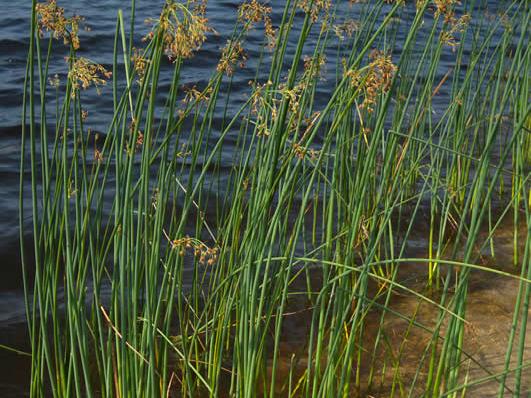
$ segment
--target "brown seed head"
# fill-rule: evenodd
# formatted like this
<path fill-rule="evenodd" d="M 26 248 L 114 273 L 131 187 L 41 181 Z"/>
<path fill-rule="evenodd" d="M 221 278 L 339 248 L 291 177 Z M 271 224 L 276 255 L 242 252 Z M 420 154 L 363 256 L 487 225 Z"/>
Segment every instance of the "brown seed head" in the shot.
<path fill-rule="evenodd" d="M 331 0 L 302 0 L 299 5 L 299 6 L 305 13 L 309 14 L 310 18 L 314 24 L 318 20 L 321 13 L 323 12 L 327 15 L 331 5 Z"/>
<path fill-rule="evenodd" d="M 133 55 L 131 56 L 131 60 L 133 63 L 133 68 L 138 77 L 138 83 L 142 85 L 149 61 L 144 57 L 144 53 L 142 49 L 133 48 Z"/>
<path fill-rule="evenodd" d="M 80 88 L 86 89 L 92 85 L 94 85 L 99 92 L 99 87 L 106 84 L 106 79 L 109 79 L 112 75 L 112 73 L 106 70 L 103 66 L 92 62 L 85 58 L 80 57 L 74 60 L 70 70 L 68 76 L 72 84 L 72 96 L 75 96 L 76 91 Z M 68 57 L 66 61 L 71 61 Z"/>
<path fill-rule="evenodd" d="M 275 44 L 276 31 L 273 27 L 270 16 L 272 8 L 263 4 L 256 0 L 250 0 L 252 1 L 247 1 L 240 6 L 238 12 L 238 20 L 243 23 L 246 30 L 249 30 L 256 24 L 263 21 L 266 36 L 268 40 L 268 47 L 273 48 Z"/>
<path fill-rule="evenodd" d="M 35 9 L 38 20 L 37 22 L 39 35 L 42 37 L 45 31 L 51 32 L 53 37 L 57 39 L 63 38 L 65 44 L 71 44 L 74 49 L 79 49 L 79 39 L 78 35 L 79 29 L 79 23 L 84 19 L 80 16 L 74 16 L 70 18 L 66 18 L 64 14 L 64 8 L 57 6 L 56 0 L 48 0 L 48 3 L 37 3 Z"/>
<path fill-rule="evenodd" d="M 242 46 L 240 41 L 233 41 L 229 40 L 224 48 L 223 47 L 221 58 L 217 66 L 217 71 L 232 76 L 234 72 L 237 65 L 243 68 L 247 59 L 247 55 L 245 51 Z"/>
<path fill-rule="evenodd" d="M 178 3 L 173 0 L 168 0 L 164 7 L 158 20 L 154 21 L 147 21 L 155 24 L 155 29 L 146 36 L 143 40 L 150 40 L 154 38 L 157 33 L 161 34 L 165 48 L 165 52 L 171 61 L 180 58 L 191 58 L 200 48 L 206 39 L 206 33 L 212 30 L 207 25 L 208 19 L 205 17 L 206 9 L 204 1 L 193 0 L 189 1 L 188 6 Z"/>
<path fill-rule="evenodd" d="M 364 94 L 364 100 L 361 106 L 369 112 L 373 111 L 378 97 L 381 93 L 385 93 L 390 90 L 391 84 L 397 68 L 392 62 L 390 57 L 377 50 L 373 50 L 370 55 L 371 63 L 365 68 L 358 70 L 350 70 L 345 73 L 351 79 L 351 85 Z"/>

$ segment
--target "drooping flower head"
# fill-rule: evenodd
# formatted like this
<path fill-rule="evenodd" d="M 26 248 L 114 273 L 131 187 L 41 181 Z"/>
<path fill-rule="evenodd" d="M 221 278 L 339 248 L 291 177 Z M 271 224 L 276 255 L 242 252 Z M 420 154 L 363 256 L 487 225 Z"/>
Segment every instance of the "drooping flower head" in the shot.
<path fill-rule="evenodd" d="M 256 0 L 251 0 L 243 3 L 238 10 L 238 20 L 243 23 L 245 29 L 249 30 L 254 27 L 255 24 L 263 22 L 265 31 L 265 35 L 268 40 L 268 47 L 273 48 L 275 44 L 276 31 L 273 27 L 270 15 L 272 11 L 272 8 L 263 4 Z"/>
<path fill-rule="evenodd" d="M 79 88 L 88 89 L 91 85 L 95 86 L 99 94 L 99 88 L 106 84 L 106 79 L 110 79 L 112 72 L 106 70 L 103 66 L 81 57 L 74 60 L 68 74 L 68 77 L 71 82 L 73 89 L 72 94 L 74 97 L 76 92 Z"/>
<path fill-rule="evenodd" d="M 218 72 L 224 73 L 229 76 L 233 75 L 237 66 L 244 67 L 247 59 L 247 55 L 240 41 L 233 41 L 229 40 L 224 48 L 223 47 L 221 58 L 217 66 Z"/>
<path fill-rule="evenodd" d="M 323 11 L 326 13 L 328 12 L 331 6 L 331 0 L 302 0 L 299 6 L 305 13 L 309 14 L 310 18 L 313 22 L 317 22 L 319 16 Z"/>
<path fill-rule="evenodd" d="M 212 30 L 207 25 L 208 21 L 205 16 L 206 12 L 206 7 L 205 2 L 190 1 L 188 6 L 171 0 L 167 0 L 159 18 L 153 21 L 147 21 L 155 23 L 155 28 L 146 38 L 150 39 L 154 37 L 156 31 L 162 35 L 165 53 L 171 60 L 175 60 L 179 58 L 191 58 L 206 40 L 206 33 Z"/>
<path fill-rule="evenodd" d="M 35 9 L 37 17 L 37 23 L 39 35 L 43 37 L 45 31 L 50 32 L 55 39 L 63 39 L 65 44 L 72 44 L 74 49 L 78 49 L 80 44 L 78 35 L 79 29 L 79 23 L 84 19 L 80 16 L 74 16 L 69 18 L 65 17 L 64 8 L 58 6 L 55 0 L 50 0 L 46 3 L 37 3 Z"/>
<path fill-rule="evenodd" d="M 382 93 L 386 93 L 390 90 L 392 81 L 397 68 L 393 63 L 390 56 L 383 53 L 377 50 L 373 50 L 370 55 L 371 61 L 367 67 L 359 70 L 350 70 L 345 73 L 350 79 L 352 86 L 361 91 L 364 95 L 364 101 L 360 106 L 369 112 L 373 112 L 378 96 Z"/>

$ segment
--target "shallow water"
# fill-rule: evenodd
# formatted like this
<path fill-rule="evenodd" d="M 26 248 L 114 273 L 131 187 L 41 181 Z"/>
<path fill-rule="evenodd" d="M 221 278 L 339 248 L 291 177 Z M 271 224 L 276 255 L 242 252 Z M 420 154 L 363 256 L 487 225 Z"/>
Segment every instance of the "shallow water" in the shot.
<path fill-rule="evenodd" d="M 387 344 L 381 343 L 376 353 L 374 381 L 369 389 L 366 383 L 369 375 L 372 349 L 382 313 L 381 307 L 368 312 L 364 322 L 362 367 L 361 372 L 362 388 L 359 392 L 359 397 L 385 398 L 391 396 L 393 378 L 402 381 L 406 396 L 410 391 L 412 380 L 418 378 L 411 396 L 416 397 L 424 396 L 424 383 L 428 369 L 424 356 L 432 338 L 432 333 L 439 315 L 439 308 L 399 288 L 395 288 L 384 322 L 383 333 Z M 463 352 L 463 365 L 469 381 L 491 378 L 466 390 L 466 397 L 479 398 L 498 397 L 499 379 L 491 376 L 504 372 L 504 364 L 516 299 L 520 283 L 517 279 L 481 271 L 472 271 L 469 283 L 466 310 L 466 321 Z M 288 377 L 292 368 L 294 380 L 304 372 L 308 359 L 306 351 L 311 320 L 311 304 L 305 299 L 293 298 L 283 325 L 285 339 L 281 344 L 278 370 L 278 396 L 287 396 L 282 384 Z M 485 254 L 479 264 L 488 268 L 493 268 L 518 276 L 518 271 L 512 264 L 512 227 L 506 224 L 498 230 L 494 237 L 496 251 L 494 257 Z M 402 263 L 396 281 L 439 303 L 440 295 L 426 289 L 427 265 L 416 263 Z M 531 394 L 531 334 L 528 330 L 525 339 L 524 361 L 527 365 L 522 372 L 522 398 Z M 408 256 L 421 258 L 426 253 L 418 242 L 408 249 Z M 513 397 L 514 372 L 507 376 L 504 396 Z M 313 271 L 313 283 L 318 287 L 320 271 Z M 411 241 L 425 241 L 420 234 L 415 234 Z M 299 292 L 305 292 L 305 281 L 300 281 Z M 522 227 L 519 232 L 522 238 L 526 237 L 527 230 Z M 440 338 L 444 338 L 446 322 L 443 322 Z M 510 369 L 514 369 L 516 357 L 512 355 Z M 513 343 L 514 348 L 520 336 L 518 332 Z M 403 396 L 395 388 L 394 397 Z M 410 327 L 409 320 L 417 324 Z M 445 274 L 443 265 L 441 275 Z M 462 377 L 461 383 L 467 383 Z M 523 251 L 523 244 L 518 250 Z"/>

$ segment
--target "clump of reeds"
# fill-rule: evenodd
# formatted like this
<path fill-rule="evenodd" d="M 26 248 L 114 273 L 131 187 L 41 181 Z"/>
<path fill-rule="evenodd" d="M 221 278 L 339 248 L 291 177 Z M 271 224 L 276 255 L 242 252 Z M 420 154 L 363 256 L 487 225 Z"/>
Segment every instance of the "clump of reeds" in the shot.
<path fill-rule="evenodd" d="M 21 187 L 27 165 L 31 168 L 31 192 L 21 191 L 21 238 L 24 234 L 23 200 L 31 200 L 35 265 L 24 261 L 25 275 L 34 267 L 35 279 L 25 278 L 28 319 L 32 349 L 31 396 L 296 396 L 327 397 L 365 395 L 377 390 L 390 396 L 458 396 L 479 383 L 498 382 L 500 395 L 524 392 L 522 372 L 530 363 L 525 357 L 525 335 L 531 290 L 530 233 L 530 114 L 529 95 L 530 47 L 526 45 L 531 11 L 523 1 L 508 2 L 500 19 L 482 20 L 480 5 L 473 1 L 377 1 L 352 4 L 353 21 L 341 1 L 289 0 L 277 20 L 270 5 L 256 0 L 243 1 L 235 18 L 236 25 L 206 86 L 182 91 L 181 69 L 190 67 L 214 29 L 207 20 L 206 1 L 167 1 L 148 35 L 139 44 L 118 10 L 114 51 L 111 69 L 79 55 L 79 17 L 67 17 L 54 0 L 40 4 L 34 0 L 23 111 Z M 471 381 L 464 365 L 468 282 L 472 272 L 485 272 L 517 279 L 520 284 L 503 372 Z M 429 336 L 412 379 L 401 378 L 402 348 L 391 346 L 385 320 L 400 315 L 409 329 L 422 328 Z M 263 50 L 246 101 L 234 110 L 230 83 L 248 60 L 247 37 L 254 28 L 264 32 Z M 91 134 L 83 104 L 84 91 L 112 85 L 113 111 L 106 132 Z M 482 265 L 484 248 L 496 254 L 493 235 L 508 218 L 513 224 L 515 274 Z M 60 106 L 50 112 L 46 99 L 49 63 L 56 62 L 50 42 L 61 38 L 69 49 L 64 85 L 55 84 Z M 398 314 L 391 305 L 400 294 L 411 295 L 435 311 L 433 326 L 420 325 L 412 314 Z M 305 314 L 305 333 L 295 353 L 284 350 L 292 332 L 285 323 L 301 312 Z M 428 269 L 423 289 L 406 284 L 405 264 Z M 408 243 L 419 227 L 426 237 L 422 255 L 410 253 Z M 161 73 L 171 74 L 173 80 L 167 93 L 159 89 Z M 441 62 L 450 53 L 451 65 Z"/>

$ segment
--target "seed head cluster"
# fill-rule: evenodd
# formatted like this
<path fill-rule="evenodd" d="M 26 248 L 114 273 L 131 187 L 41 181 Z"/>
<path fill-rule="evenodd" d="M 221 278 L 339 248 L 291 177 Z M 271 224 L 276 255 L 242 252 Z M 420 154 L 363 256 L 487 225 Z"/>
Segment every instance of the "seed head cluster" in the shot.
<path fill-rule="evenodd" d="M 206 103 L 210 100 L 210 96 L 213 90 L 212 87 L 208 87 L 201 91 L 195 86 L 183 88 L 185 92 L 185 96 L 181 102 L 186 105 L 191 104 L 197 105 L 201 103 Z"/>
<path fill-rule="evenodd" d="M 181 58 L 191 58 L 194 54 L 202 45 L 205 41 L 207 32 L 211 31 L 207 24 L 208 20 L 205 16 L 206 10 L 206 6 L 204 1 L 191 0 L 187 6 L 172 0 L 168 0 L 164 7 L 158 20 L 154 21 L 148 20 L 147 22 L 154 22 L 158 29 L 152 30 L 145 39 L 147 40 L 152 39 L 155 35 L 155 31 L 160 32 L 164 43 L 165 53 L 171 61 Z"/>
<path fill-rule="evenodd" d="M 359 30 L 360 24 L 356 21 L 352 19 L 348 19 L 342 23 L 334 25 L 333 28 L 335 35 L 342 41 L 346 39 L 351 37 L 355 32 Z"/>
<path fill-rule="evenodd" d="M 294 156 L 301 160 L 302 160 L 307 157 L 308 157 L 313 161 L 317 159 L 319 155 L 319 151 L 316 150 L 312 148 L 307 148 L 298 143 L 293 143 L 292 145 Z"/>
<path fill-rule="evenodd" d="M 441 34 L 441 39 L 443 43 L 451 47 L 454 47 L 458 45 L 457 39 L 457 35 L 463 33 L 468 25 L 470 21 L 470 16 L 467 14 L 465 14 L 459 18 L 452 17 L 452 18 L 448 24 L 448 29 L 444 30 Z"/>
<path fill-rule="evenodd" d="M 200 263 L 209 265 L 213 265 L 217 262 L 219 251 L 218 247 L 209 248 L 206 244 L 194 238 L 187 236 L 171 241 L 171 245 L 172 249 L 179 250 L 179 255 L 184 256 L 188 250 L 189 251 L 193 252 L 194 256 L 198 259 Z"/>
<path fill-rule="evenodd" d="M 304 73 L 303 80 L 305 79 L 309 82 L 315 79 L 321 78 L 323 75 L 324 69 L 326 65 L 327 60 L 325 55 L 320 54 L 315 56 L 304 56 Z"/>
<path fill-rule="evenodd" d="M 436 7 L 435 14 L 436 17 L 443 16 L 448 23 L 453 17 L 454 19 L 454 6 L 460 1 L 458 0 L 434 0 L 434 3 Z"/>
<path fill-rule="evenodd" d="M 67 77 L 70 79 L 72 86 L 72 96 L 75 96 L 76 91 L 80 88 L 86 89 L 92 85 L 94 85 L 99 92 L 100 86 L 105 85 L 107 79 L 111 78 L 112 72 L 108 71 L 101 65 L 92 62 L 85 58 L 80 57 L 74 60 Z"/>
<path fill-rule="evenodd" d="M 372 113 L 378 97 L 381 93 L 387 93 L 390 89 L 393 78 L 397 68 L 393 63 L 390 56 L 385 54 L 377 50 L 373 50 L 370 55 L 371 62 L 367 67 L 359 70 L 350 70 L 345 73 L 351 79 L 351 85 L 357 89 L 362 91 L 364 95 L 364 100 L 360 107 Z"/>
<path fill-rule="evenodd" d="M 273 48 L 275 44 L 276 31 L 273 27 L 270 15 L 272 11 L 272 8 L 263 4 L 256 0 L 245 1 L 239 8 L 238 13 L 238 20 L 244 24 L 244 30 L 250 30 L 257 23 L 263 22 L 265 31 L 265 35 L 268 40 L 268 47 Z"/>
<path fill-rule="evenodd" d="M 277 115 L 277 108 L 274 101 L 271 101 L 267 92 L 273 83 L 269 81 L 263 84 L 256 83 L 252 81 L 248 83 L 253 87 L 253 93 L 251 97 L 251 113 L 257 117 L 255 122 L 257 135 L 261 137 L 266 137 L 270 135 L 270 131 L 268 125 L 270 120 L 274 120 Z"/>
<path fill-rule="evenodd" d="M 35 9 L 38 20 L 37 21 L 38 30 L 40 37 L 43 37 L 45 31 L 50 32 L 55 39 L 63 39 L 65 44 L 71 44 L 74 49 L 78 49 L 80 45 L 78 34 L 79 30 L 79 23 L 84 19 L 80 16 L 74 16 L 70 18 L 65 17 L 64 8 L 58 6 L 55 0 L 50 0 L 46 3 L 37 3 Z"/>
<path fill-rule="evenodd" d="M 131 57 L 131 60 L 133 64 L 133 68 L 138 78 L 138 83 L 141 84 L 143 82 L 149 61 L 144 55 L 143 50 L 135 48 L 133 48 L 133 53 Z"/>
<path fill-rule="evenodd" d="M 225 74 L 232 77 L 238 64 L 242 69 L 244 67 L 247 60 L 247 55 L 240 41 L 235 41 L 229 40 L 224 48 L 223 48 L 221 57 L 219 62 L 217 66 L 217 71 Z"/>
<path fill-rule="evenodd" d="M 314 24 L 318 20 L 320 15 L 323 11 L 327 13 L 329 11 L 331 4 L 331 0 L 302 0 L 299 5 L 299 6 L 305 13 L 309 14 L 310 18 Z"/>
<path fill-rule="evenodd" d="M 461 3 L 459 0 L 433 0 L 434 6 L 434 16 L 437 18 L 443 18 L 445 24 L 445 28 L 441 33 L 440 38 L 443 44 L 454 47 L 458 44 L 456 37 L 459 34 L 464 32 L 470 21 L 470 15 L 465 14 L 458 18 L 455 13 L 455 6 Z M 429 1 L 427 0 L 416 0 L 416 5 L 417 11 L 423 9 Z"/>

